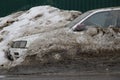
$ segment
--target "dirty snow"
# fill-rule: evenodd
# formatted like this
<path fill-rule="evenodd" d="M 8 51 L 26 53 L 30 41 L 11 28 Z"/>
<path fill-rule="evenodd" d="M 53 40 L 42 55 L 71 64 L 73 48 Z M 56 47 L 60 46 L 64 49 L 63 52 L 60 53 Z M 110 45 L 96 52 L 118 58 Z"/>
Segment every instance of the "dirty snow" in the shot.
<path fill-rule="evenodd" d="M 42 34 L 39 39 L 35 40 L 35 42 L 30 46 L 28 50 L 29 56 L 33 55 L 37 56 L 34 58 L 40 62 L 38 63 L 44 63 L 57 61 L 62 60 L 69 59 L 73 59 L 81 57 L 83 57 L 83 55 L 89 56 L 94 58 L 95 57 L 108 57 L 113 56 L 120 55 L 119 53 L 120 47 L 120 36 L 119 32 L 120 29 L 108 28 L 109 29 L 96 28 L 92 28 L 93 33 L 92 31 L 91 33 L 91 29 L 90 27 L 87 31 L 81 32 L 75 32 L 69 31 L 69 28 L 62 28 L 64 29 L 59 29 L 59 32 L 58 30 L 52 31 L 51 32 Z M 25 60 L 24 63 L 29 62 Z M 119 31 L 116 31 L 117 30 Z M 42 37 L 43 36 L 45 37 Z M 42 43 L 39 43 L 40 42 Z M 36 43 L 38 44 L 35 44 Z"/>
<path fill-rule="evenodd" d="M 58 28 L 63 27 L 74 19 L 79 15 L 81 14 L 80 12 L 76 11 L 70 11 L 60 10 L 60 9 L 49 6 L 36 6 L 38 7 L 34 7 L 27 11 L 22 11 L 15 13 L 12 14 L 5 17 L 0 18 L 0 30 L 1 28 L 0 33 L 0 65 L 5 64 L 3 63 L 7 63 L 7 59 L 3 56 L 5 56 L 4 51 L 5 50 L 8 48 L 8 43 L 9 43 L 14 39 L 24 36 L 26 36 L 38 33 L 47 32 L 51 30 L 57 29 Z"/>
<path fill-rule="evenodd" d="M 78 59 L 82 57 L 86 57 L 84 58 L 87 59 L 87 57 L 97 58 L 104 57 L 110 58 L 114 56 L 115 57 L 118 55 L 120 55 L 120 29 L 108 28 L 104 29 L 96 27 L 97 28 L 89 28 L 88 30 L 81 32 L 74 32 L 69 28 L 64 26 L 66 25 L 76 18 L 76 17 L 80 15 L 81 13 L 77 11 L 68 11 L 62 10 L 49 6 L 37 6 L 39 7 L 34 7 L 27 11 L 22 12 L 18 12 L 13 14 L 6 17 L 0 18 L 0 25 L 1 29 L 0 34 L 0 54 L 1 52 L 0 61 L 0 65 L 5 64 L 9 67 L 12 67 L 18 65 L 26 65 L 30 64 L 31 65 L 35 63 L 39 64 L 40 66 L 40 63 L 44 63 L 55 62 L 64 60 L 68 59 Z M 15 61 L 10 61 L 12 62 L 7 61 L 5 57 L 3 57 L 4 55 L 3 49 L 7 49 L 8 47 L 8 43 L 14 39 L 25 36 L 33 35 L 34 34 L 38 34 L 39 32 L 39 38 L 34 41 L 30 46 L 28 49 L 28 53 L 25 56 L 25 60 L 21 58 Z"/>

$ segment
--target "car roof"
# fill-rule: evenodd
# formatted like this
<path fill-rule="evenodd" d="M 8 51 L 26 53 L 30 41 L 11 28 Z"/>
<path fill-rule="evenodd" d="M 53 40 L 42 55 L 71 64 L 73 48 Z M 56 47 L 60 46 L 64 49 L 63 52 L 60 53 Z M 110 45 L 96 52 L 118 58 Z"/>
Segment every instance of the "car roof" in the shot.
<path fill-rule="evenodd" d="M 120 10 L 120 6 L 118 7 L 113 7 L 101 8 L 97 9 L 89 10 L 90 12 L 103 11 L 116 10 Z"/>

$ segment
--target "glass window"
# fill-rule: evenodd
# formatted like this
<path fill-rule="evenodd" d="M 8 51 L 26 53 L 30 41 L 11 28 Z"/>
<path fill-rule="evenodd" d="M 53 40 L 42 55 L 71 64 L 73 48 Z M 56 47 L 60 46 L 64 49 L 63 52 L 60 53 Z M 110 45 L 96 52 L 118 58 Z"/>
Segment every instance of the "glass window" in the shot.
<path fill-rule="evenodd" d="M 119 27 L 120 29 L 120 14 L 119 14 L 117 19 L 117 23 L 116 27 Z"/>
<path fill-rule="evenodd" d="M 67 25 L 66 26 L 70 28 L 71 28 L 76 24 L 80 22 L 81 20 L 93 12 L 94 11 L 89 11 L 87 12 L 86 12 L 81 15 L 71 22 Z"/>
<path fill-rule="evenodd" d="M 106 21 L 108 19 L 109 21 L 108 17 L 110 17 L 110 12 L 108 11 L 104 11 L 106 12 L 100 12 L 95 14 L 91 16 L 82 23 L 83 24 L 86 26 L 90 26 L 101 27 L 108 27 L 109 26 L 109 22 L 108 21 L 108 25 Z"/>
<path fill-rule="evenodd" d="M 119 27 L 120 29 L 120 10 L 115 11 L 117 12 L 116 16 L 117 14 L 116 26 L 117 27 Z"/>
<path fill-rule="evenodd" d="M 108 23 L 105 21 L 110 19 L 106 19 L 110 16 L 110 12 L 109 11 L 105 11 L 103 12 L 99 12 L 94 14 L 86 19 L 81 23 L 77 25 L 76 26 L 74 30 L 75 31 L 82 31 L 88 28 L 89 27 L 107 27 L 109 26 L 105 23 Z"/>
<path fill-rule="evenodd" d="M 27 43 L 27 41 L 17 41 L 13 42 L 13 43 L 11 47 L 14 48 L 25 48 Z"/>

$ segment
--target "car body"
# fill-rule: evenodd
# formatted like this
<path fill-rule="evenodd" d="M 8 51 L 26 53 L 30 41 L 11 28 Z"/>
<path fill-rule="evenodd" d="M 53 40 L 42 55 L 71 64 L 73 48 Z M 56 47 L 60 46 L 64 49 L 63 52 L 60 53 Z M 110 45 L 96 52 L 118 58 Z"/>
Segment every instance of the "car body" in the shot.
<path fill-rule="evenodd" d="M 120 7 L 110 7 L 112 8 L 107 8 L 99 9 L 88 11 L 81 15 L 68 25 L 72 28 L 73 31 L 81 31 L 86 29 L 90 27 L 100 27 L 104 28 L 111 27 L 120 27 Z"/>

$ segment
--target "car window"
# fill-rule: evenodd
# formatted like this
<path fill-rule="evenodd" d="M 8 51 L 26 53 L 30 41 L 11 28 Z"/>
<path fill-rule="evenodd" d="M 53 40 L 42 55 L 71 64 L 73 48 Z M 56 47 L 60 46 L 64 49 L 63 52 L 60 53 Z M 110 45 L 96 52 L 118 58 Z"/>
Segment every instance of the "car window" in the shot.
<path fill-rule="evenodd" d="M 115 15 L 117 15 L 116 26 L 117 27 L 119 27 L 120 29 L 120 10 L 117 10 Z"/>
<path fill-rule="evenodd" d="M 74 30 L 75 31 L 82 31 L 86 29 L 88 27 L 105 27 L 109 25 L 107 24 L 111 23 L 107 21 L 109 20 L 108 17 L 110 17 L 110 11 L 103 11 L 105 12 L 100 12 L 96 13 L 89 17 L 81 23 L 77 25 L 76 26 Z"/>
<path fill-rule="evenodd" d="M 104 11 L 106 12 L 100 12 L 95 14 L 91 16 L 82 23 L 83 24 L 86 26 L 92 26 L 101 27 L 105 27 L 109 26 L 110 21 L 106 21 L 108 20 L 112 17 L 109 16 L 111 16 L 109 11 Z"/>
<path fill-rule="evenodd" d="M 81 23 L 76 25 L 74 29 L 72 30 L 77 31 L 81 31 L 85 30 L 90 27 L 100 27 L 104 28 L 111 27 L 120 27 L 120 10 L 115 11 L 117 10 L 112 10 L 110 11 L 105 11 L 96 13 L 86 19 Z"/>
<path fill-rule="evenodd" d="M 119 27 L 120 29 L 120 15 L 119 13 L 117 20 L 117 27 Z"/>
<path fill-rule="evenodd" d="M 93 12 L 94 11 L 90 11 L 86 12 L 81 15 L 71 22 L 66 26 L 70 28 L 71 28 L 76 24 L 82 20 L 84 18 Z"/>

